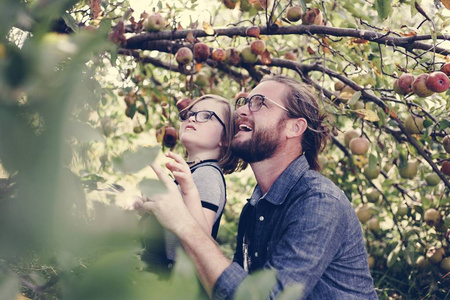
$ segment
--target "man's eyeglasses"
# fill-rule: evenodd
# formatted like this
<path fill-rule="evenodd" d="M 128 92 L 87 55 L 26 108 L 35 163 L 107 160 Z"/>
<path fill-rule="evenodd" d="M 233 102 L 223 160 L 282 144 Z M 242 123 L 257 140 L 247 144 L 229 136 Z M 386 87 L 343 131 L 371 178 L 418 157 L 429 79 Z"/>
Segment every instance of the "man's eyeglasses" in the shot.
<path fill-rule="evenodd" d="M 196 112 L 189 110 L 184 110 L 179 113 L 179 117 L 181 121 L 186 121 L 193 116 L 194 116 L 195 121 L 199 123 L 204 123 L 208 121 L 212 118 L 212 116 L 216 117 L 219 122 L 223 127 L 226 132 L 226 128 L 225 124 L 220 118 L 214 111 L 202 110 Z"/>
<path fill-rule="evenodd" d="M 259 111 L 264 104 L 264 101 L 267 100 L 273 103 L 274 104 L 289 113 L 288 109 L 274 101 L 263 95 L 257 94 L 255 94 L 248 98 L 244 97 L 241 97 L 236 100 L 235 107 L 236 110 L 241 107 L 247 104 L 248 104 L 249 110 L 253 112 Z"/>

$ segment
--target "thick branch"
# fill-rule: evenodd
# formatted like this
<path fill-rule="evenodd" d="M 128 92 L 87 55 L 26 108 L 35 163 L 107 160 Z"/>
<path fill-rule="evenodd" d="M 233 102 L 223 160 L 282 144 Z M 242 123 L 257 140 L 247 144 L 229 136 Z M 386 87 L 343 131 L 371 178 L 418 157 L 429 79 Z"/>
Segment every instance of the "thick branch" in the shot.
<path fill-rule="evenodd" d="M 309 35 L 316 34 L 323 34 L 338 37 L 352 37 L 390 46 L 401 47 L 409 51 L 413 49 L 418 49 L 426 51 L 431 51 L 434 49 L 436 53 L 444 55 L 450 55 L 450 50 L 424 43 L 418 42 L 424 40 L 432 40 L 432 35 L 425 35 L 402 37 L 395 37 L 385 33 L 379 33 L 374 31 L 362 30 L 347 28 L 341 28 L 313 25 L 295 25 L 291 26 L 284 26 L 276 28 L 272 27 L 268 28 L 264 26 L 260 27 L 261 35 L 300 35 L 305 34 Z M 192 33 L 194 37 L 208 37 L 209 35 L 203 30 L 181 30 L 177 31 L 163 31 L 152 33 L 142 33 L 129 38 L 126 47 L 135 49 L 140 48 L 147 42 L 160 40 L 181 40 L 186 38 L 189 33 Z M 232 27 L 230 28 L 215 29 L 215 36 L 226 36 L 230 37 L 237 36 L 247 36 L 246 31 L 249 27 Z M 437 35 L 437 40 L 450 40 L 450 35 Z"/>

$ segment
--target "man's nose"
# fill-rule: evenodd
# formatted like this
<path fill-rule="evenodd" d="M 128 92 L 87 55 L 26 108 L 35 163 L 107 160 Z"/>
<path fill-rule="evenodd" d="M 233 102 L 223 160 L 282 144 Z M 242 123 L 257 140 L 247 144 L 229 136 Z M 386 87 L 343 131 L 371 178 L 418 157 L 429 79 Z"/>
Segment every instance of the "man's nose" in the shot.
<path fill-rule="evenodd" d="M 245 116 L 249 115 L 250 112 L 248 103 L 244 105 L 243 105 L 236 109 L 236 114 L 239 116 Z"/>

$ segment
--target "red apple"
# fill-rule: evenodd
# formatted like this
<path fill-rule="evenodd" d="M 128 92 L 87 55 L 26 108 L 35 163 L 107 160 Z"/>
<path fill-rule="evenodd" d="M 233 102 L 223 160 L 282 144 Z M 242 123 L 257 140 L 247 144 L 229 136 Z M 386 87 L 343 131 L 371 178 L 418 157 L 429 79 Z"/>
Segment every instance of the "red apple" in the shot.
<path fill-rule="evenodd" d="M 176 145 L 178 138 L 178 133 L 176 129 L 174 127 L 170 126 L 166 126 L 164 131 L 163 142 L 164 146 L 169 147 L 167 148 L 172 148 Z"/>
<path fill-rule="evenodd" d="M 443 145 L 444 148 L 447 153 L 450 153 L 450 135 L 448 135 L 444 137 L 442 141 Z"/>
<path fill-rule="evenodd" d="M 213 50 L 211 55 L 213 60 L 222 62 L 225 61 L 226 57 L 226 52 L 225 50 L 220 48 L 217 48 Z"/>
<path fill-rule="evenodd" d="M 301 7 L 299 6 L 293 6 L 288 9 L 286 13 L 286 17 L 289 21 L 294 22 L 295 22 L 301 19 L 303 14 L 303 11 Z"/>
<path fill-rule="evenodd" d="M 175 57 L 176 61 L 180 64 L 188 64 L 192 62 L 193 58 L 193 54 L 191 50 L 187 47 L 181 47 L 177 52 L 175 55 Z"/>
<path fill-rule="evenodd" d="M 254 37 L 259 38 L 260 32 L 260 28 L 256 26 L 253 26 L 248 28 L 247 27 L 246 34 L 249 38 L 250 37 Z"/>
<path fill-rule="evenodd" d="M 284 59 L 295 61 L 297 61 L 298 58 L 297 57 L 293 52 L 286 52 L 284 56 L 286 58 Z"/>
<path fill-rule="evenodd" d="M 401 95 L 405 95 L 411 92 L 412 92 L 412 85 L 415 79 L 413 75 L 408 73 L 403 73 L 394 83 L 394 91 L 399 94 Z"/>
<path fill-rule="evenodd" d="M 438 71 L 437 71 L 430 74 L 427 80 L 427 87 L 434 92 L 439 93 L 441 93 L 447 91 L 450 86 L 450 81 L 448 77 L 445 73 Z"/>
<path fill-rule="evenodd" d="M 259 55 L 263 54 L 266 49 L 266 46 L 264 41 L 260 40 L 256 40 L 252 42 L 250 46 L 251 47 L 251 51 L 256 54 Z"/>
<path fill-rule="evenodd" d="M 320 10 L 316 8 L 312 8 L 314 9 L 308 9 L 302 18 L 302 24 L 305 25 L 323 25 L 323 18 L 322 14 Z"/>
<path fill-rule="evenodd" d="M 270 5 L 271 4 L 270 0 L 258 0 L 254 3 L 254 8 L 255 6 L 256 10 L 261 11 L 267 9 Z"/>
<path fill-rule="evenodd" d="M 428 81 L 429 74 L 424 73 L 416 77 L 413 83 L 413 92 L 420 97 L 426 97 L 431 96 L 434 92 L 428 88 L 427 83 L 427 79 Z"/>
<path fill-rule="evenodd" d="M 210 55 L 210 51 L 209 47 L 205 44 L 200 42 L 201 43 L 196 43 L 193 48 L 194 50 L 194 56 L 197 62 L 203 62 L 207 60 L 205 59 L 208 59 Z"/>
<path fill-rule="evenodd" d="M 237 1 L 233 0 L 223 0 L 223 2 L 225 6 L 226 7 L 230 9 L 234 9 L 236 7 Z"/>
<path fill-rule="evenodd" d="M 225 62 L 226 62 L 231 65 L 235 66 L 239 65 L 240 61 L 240 57 L 239 53 L 236 49 L 232 47 L 228 47 L 225 51 L 226 53 L 226 58 Z"/>
<path fill-rule="evenodd" d="M 448 76 L 450 76 L 450 63 L 446 63 L 441 67 L 440 71 L 444 73 Z"/>
<path fill-rule="evenodd" d="M 450 161 L 443 161 L 441 166 L 441 170 L 443 174 L 448 175 L 450 175 Z"/>

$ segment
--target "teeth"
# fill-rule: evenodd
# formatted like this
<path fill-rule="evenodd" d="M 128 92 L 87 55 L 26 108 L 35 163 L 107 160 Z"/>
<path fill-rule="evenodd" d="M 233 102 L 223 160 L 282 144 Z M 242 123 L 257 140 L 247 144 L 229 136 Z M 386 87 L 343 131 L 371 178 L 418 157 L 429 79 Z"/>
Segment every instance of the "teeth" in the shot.
<path fill-rule="evenodd" d="M 242 131 L 252 131 L 252 128 L 244 124 L 240 124 L 242 125 L 239 125 L 239 129 Z"/>

